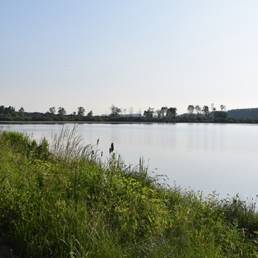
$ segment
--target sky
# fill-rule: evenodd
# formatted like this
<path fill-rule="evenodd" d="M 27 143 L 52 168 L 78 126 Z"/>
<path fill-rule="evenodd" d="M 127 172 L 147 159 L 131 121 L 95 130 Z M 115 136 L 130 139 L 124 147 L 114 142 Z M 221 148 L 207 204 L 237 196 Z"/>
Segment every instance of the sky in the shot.
<path fill-rule="evenodd" d="M 149 107 L 176 106 L 179 113 L 185 112 L 188 105 L 226 105 L 227 109 L 246 107 L 258 107 L 258 0 L 252 0 L 100 0 L 22 0 L 0 0 L 0 105 L 11 105 L 17 108 L 23 106 L 26 111 L 47 111 L 50 106 L 64 106 L 69 113 L 75 111 L 78 106 L 84 106 L 87 111 L 92 110 L 96 114 L 108 113 L 112 104 L 134 112 L 142 111 Z"/>

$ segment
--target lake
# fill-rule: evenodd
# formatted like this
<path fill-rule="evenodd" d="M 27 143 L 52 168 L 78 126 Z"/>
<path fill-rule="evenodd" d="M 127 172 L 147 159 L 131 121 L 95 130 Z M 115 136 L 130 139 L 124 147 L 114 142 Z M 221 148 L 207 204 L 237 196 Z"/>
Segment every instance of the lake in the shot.
<path fill-rule="evenodd" d="M 97 139 L 100 139 L 99 147 L 107 158 L 110 144 L 113 142 L 117 153 L 121 154 L 122 159 L 128 164 L 136 165 L 140 157 L 144 158 L 151 174 L 162 174 L 167 176 L 169 184 L 179 186 L 196 191 L 201 191 L 206 194 L 215 191 L 222 197 L 239 193 L 242 198 L 255 199 L 258 192 L 258 125 L 238 124 L 185 124 L 84 124 L 78 125 L 78 132 L 83 138 L 85 144 L 96 144 Z M 25 124 L 27 125 L 0 125 L 0 130 L 10 130 L 23 132 L 38 139 L 45 137 L 51 140 L 55 134 L 61 130 L 63 125 Z M 65 125 L 67 127 L 73 127 L 73 125 Z"/>

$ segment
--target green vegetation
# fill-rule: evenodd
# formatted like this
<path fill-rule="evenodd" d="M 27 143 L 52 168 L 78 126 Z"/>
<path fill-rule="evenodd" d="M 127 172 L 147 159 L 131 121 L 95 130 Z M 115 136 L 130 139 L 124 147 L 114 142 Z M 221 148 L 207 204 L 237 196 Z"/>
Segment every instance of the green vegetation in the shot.
<path fill-rule="evenodd" d="M 102 258 L 109 257 L 173 257 L 177 258 L 230 257 L 258 257 L 257 242 L 258 218 L 253 206 L 248 206 L 237 198 L 220 201 L 212 196 L 205 200 L 200 196 L 196 194 L 168 188 L 159 184 L 155 179 L 148 176 L 142 162 L 134 169 L 127 167 L 114 155 L 107 164 L 101 163 L 95 148 L 89 146 L 83 147 L 80 143 L 80 138 L 73 132 L 64 131 L 56 138 L 50 154 L 47 141 L 43 140 L 38 143 L 21 134 L 10 132 L 1 132 L 0 138 L 0 241 L 13 248 L 15 253 L 19 257 L 53 257 L 57 258 L 86 257 Z"/>

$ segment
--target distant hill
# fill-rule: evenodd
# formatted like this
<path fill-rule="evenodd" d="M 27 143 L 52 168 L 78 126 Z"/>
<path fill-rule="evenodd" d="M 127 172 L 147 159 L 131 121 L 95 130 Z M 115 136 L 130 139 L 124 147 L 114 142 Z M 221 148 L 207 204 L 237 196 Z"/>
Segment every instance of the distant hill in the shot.
<path fill-rule="evenodd" d="M 237 109 L 229 110 L 228 113 L 228 118 L 244 120 L 258 120 L 258 108 L 248 108 L 244 109 Z"/>

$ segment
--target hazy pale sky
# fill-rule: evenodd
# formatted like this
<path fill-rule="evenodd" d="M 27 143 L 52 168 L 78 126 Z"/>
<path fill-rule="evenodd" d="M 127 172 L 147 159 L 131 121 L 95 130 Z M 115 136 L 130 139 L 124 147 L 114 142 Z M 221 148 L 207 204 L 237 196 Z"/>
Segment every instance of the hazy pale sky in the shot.
<path fill-rule="evenodd" d="M 49 106 L 63 106 L 71 113 L 78 106 L 85 106 L 87 111 L 91 109 L 96 113 L 104 113 L 109 111 L 109 107 L 114 104 L 124 108 L 134 107 L 134 111 L 143 110 L 149 106 L 157 108 L 161 106 L 177 106 L 180 112 L 184 112 L 188 104 L 201 105 L 214 103 L 218 106 L 223 103 L 229 108 L 258 106 L 258 0 L 252 0 L 93 0 L 0 0 L 0 105 L 12 105 L 18 108 L 22 106 L 28 111 L 46 111 Z"/>

